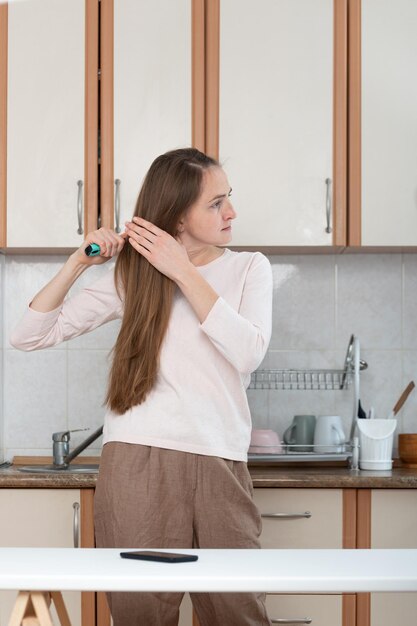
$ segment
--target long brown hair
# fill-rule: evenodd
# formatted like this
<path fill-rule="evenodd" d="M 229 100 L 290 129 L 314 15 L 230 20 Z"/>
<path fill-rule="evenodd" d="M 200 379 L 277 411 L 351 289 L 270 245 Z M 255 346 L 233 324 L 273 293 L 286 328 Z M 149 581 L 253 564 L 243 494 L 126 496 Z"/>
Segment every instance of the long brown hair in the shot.
<path fill-rule="evenodd" d="M 160 350 L 168 325 L 176 284 L 160 272 L 127 242 L 115 262 L 115 284 L 120 297 L 124 303 L 124 313 L 121 327 L 114 349 L 106 401 L 113 413 L 122 414 L 135 405 L 141 404 L 154 386 L 158 371 Z M 146 219 L 173 236 L 177 235 L 179 221 L 200 196 L 204 170 L 220 164 L 195 148 L 185 148 L 167 152 L 154 160 L 144 180 L 133 215 Z"/>

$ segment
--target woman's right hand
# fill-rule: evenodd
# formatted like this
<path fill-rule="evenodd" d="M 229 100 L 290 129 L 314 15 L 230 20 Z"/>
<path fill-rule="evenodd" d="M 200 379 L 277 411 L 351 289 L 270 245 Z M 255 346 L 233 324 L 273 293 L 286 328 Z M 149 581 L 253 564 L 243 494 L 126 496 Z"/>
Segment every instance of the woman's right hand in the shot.
<path fill-rule="evenodd" d="M 105 263 L 120 252 L 125 244 L 127 232 L 122 233 L 119 235 L 114 232 L 116 231 L 106 228 L 101 228 L 99 229 L 88 233 L 83 243 L 78 250 L 75 251 L 72 256 L 75 261 L 79 264 L 86 265 L 97 265 Z M 100 245 L 100 254 L 96 256 L 87 256 L 84 248 L 93 243 Z"/>

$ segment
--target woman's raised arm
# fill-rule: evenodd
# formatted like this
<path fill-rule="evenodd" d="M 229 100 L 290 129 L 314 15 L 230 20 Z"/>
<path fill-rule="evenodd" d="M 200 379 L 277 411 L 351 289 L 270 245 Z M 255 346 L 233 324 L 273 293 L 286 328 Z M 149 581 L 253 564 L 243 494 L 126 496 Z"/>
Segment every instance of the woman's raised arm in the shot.
<path fill-rule="evenodd" d="M 62 268 L 50 282 L 38 292 L 29 305 L 31 309 L 40 312 L 49 312 L 60 306 L 71 287 L 80 275 L 91 265 L 98 265 L 104 263 L 120 252 L 125 242 L 126 232 L 119 236 L 113 230 L 102 228 L 88 234 L 84 242 L 68 259 Z M 91 243 L 97 243 L 100 247 L 100 256 L 88 257 L 85 253 L 85 248 Z"/>

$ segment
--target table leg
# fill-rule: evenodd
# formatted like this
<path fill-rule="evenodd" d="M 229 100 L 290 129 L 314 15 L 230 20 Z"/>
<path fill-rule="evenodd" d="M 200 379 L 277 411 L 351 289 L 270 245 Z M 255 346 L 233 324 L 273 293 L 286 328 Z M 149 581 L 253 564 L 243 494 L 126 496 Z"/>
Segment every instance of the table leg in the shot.
<path fill-rule="evenodd" d="M 67 610 L 62 596 L 61 592 L 50 592 L 53 601 L 55 605 L 58 617 L 60 622 L 62 626 L 71 626 L 71 624 Z"/>
<path fill-rule="evenodd" d="M 53 599 L 61 626 L 71 626 L 69 618 L 62 596 L 61 592 L 40 592 L 20 591 L 18 595 L 9 620 L 9 626 L 53 626 L 53 624 L 49 608 Z"/>
<path fill-rule="evenodd" d="M 11 614 L 8 626 L 20 626 L 22 622 L 23 618 L 26 614 L 28 606 L 30 599 L 30 593 L 26 591 L 19 591 L 18 595 Z"/>
<path fill-rule="evenodd" d="M 49 609 L 50 601 L 50 597 L 48 593 L 42 592 L 31 592 L 30 596 L 32 601 L 36 616 L 38 619 L 40 626 L 53 626 L 53 624 L 50 613 Z"/>

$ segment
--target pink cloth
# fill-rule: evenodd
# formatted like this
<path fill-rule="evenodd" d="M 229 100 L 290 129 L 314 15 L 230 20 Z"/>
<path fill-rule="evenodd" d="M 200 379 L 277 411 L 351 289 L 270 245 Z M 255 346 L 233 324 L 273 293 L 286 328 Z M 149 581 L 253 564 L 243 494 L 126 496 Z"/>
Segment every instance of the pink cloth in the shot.
<path fill-rule="evenodd" d="M 114 441 L 140 444 L 226 458 L 246 462 L 251 432 L 251 418 L 246 393 L 251 374 L 261 363 L 267 350 L 271 335 L 272 311 L 272 269 L 268 260 L 262 253 L 236 252 L 226 248 L 221 256 L 197 269 L 219 296 L 203 323 L 200 324 L 191 306 L 180 290 L 176 290 L 169 325 L 161 348 L 160 367 L 155 385 L 143 403 L 133 407 L 121 416 L 107 409 L 104 421 L 103 442 Z M 61 306 L 47 313 L 37 312 L 29 307 L 21 321 L 13 331 L 10 341 L 15 348 L 27 351 L 49 347 L 91 331 L 106 322 L 123 317 L 123 304 L 118 297 L 114 283 L 114 273 L 112 268 L 105 276 L 73 297 L 67 298 Z"/>

